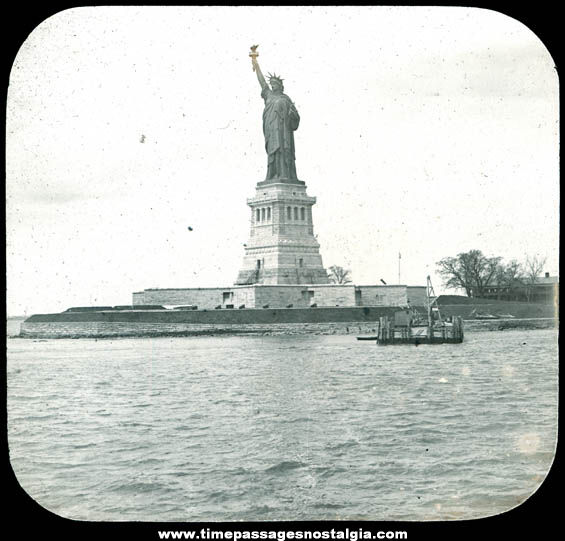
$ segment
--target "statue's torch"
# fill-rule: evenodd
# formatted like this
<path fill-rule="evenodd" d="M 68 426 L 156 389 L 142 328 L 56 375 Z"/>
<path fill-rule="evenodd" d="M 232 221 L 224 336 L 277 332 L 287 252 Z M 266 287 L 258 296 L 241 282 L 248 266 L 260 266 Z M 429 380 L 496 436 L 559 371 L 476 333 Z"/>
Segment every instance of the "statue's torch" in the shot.
<path fill-rule="evenodd" d="M 255 67 L 256 59 L 259 55 L 259 54 L 256 50 L 258 46 L 259 45 L 254 45 L 250 47 L 251 51 L 249 54 L 249 55 L 252 59 L 252 65 L 253 71 L 255 71 Z"/>

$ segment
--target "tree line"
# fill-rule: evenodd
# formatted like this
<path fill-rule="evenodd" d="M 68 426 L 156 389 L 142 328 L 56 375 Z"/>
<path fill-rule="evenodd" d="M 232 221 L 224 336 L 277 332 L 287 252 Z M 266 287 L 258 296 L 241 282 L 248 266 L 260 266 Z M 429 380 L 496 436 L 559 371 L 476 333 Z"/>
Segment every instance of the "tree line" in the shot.
<path fill-rule="evenodd" d="M 468 297 L 480 297 L 484 295 L 489 287 L 496 286 L 507 288 L 524 288 L 528 302 L 532 299 L 534 287 L 542 273 L 547 258 L 535 256 L 529 257 L 522 263 L 515 259 L 505 263 L 502 257 L 487 257 L 479 250 L 470 250 L 469 252 L 461 253 L 454 257 L 445 257 L 436 263 L 438 271 L 443 280 L 444 286 L 451 289 L 463 289 Z"/>

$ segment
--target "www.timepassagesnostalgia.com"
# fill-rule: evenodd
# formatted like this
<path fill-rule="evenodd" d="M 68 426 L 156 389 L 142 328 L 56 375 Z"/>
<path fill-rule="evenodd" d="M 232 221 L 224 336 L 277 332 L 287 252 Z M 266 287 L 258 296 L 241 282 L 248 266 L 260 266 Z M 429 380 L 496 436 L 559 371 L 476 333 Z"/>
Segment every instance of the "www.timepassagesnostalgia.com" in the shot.
<path fill-rule="evenodd" d="M 278 541 L 297 540 L 303 541 L 310 540 L 345 540 L 350 541 L 373 540 L 407 540 L 407 531 L 382 531 L 372 532 L 367 530 L 346 528 L 342 530 L 308 530 L 274 531 L 263 530 L 251 531 L 217 531 L 206 528 L 199 530 L 184 530 L 158 531 L 159 539 L 182 539 L 204 541 L 274 540 Z"/>

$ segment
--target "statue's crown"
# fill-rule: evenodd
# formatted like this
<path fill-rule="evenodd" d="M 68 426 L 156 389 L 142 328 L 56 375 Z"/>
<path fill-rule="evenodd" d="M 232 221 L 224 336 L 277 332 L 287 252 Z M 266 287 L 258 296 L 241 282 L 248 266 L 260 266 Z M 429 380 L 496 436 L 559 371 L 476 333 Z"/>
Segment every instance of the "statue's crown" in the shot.
<path fill-rule="evenodd" d="M 277 81 L 282 84 L 283 84 L 283 79 L 279 76 L 278 75 L 269 73 L 268 75 L 269 79 L 269 82 L 276 81 Z"/>

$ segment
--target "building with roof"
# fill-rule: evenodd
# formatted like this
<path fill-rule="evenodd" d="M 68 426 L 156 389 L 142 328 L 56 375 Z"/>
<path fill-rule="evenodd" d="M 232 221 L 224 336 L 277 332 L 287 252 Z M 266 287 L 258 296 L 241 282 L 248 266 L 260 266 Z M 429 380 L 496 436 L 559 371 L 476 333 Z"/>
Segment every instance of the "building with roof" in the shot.
<path fill-rule="evenodd" d="M 550 276 L 549 272 L 545 272 L 544 275 L 537 278 L 533 284 L 524 279 L 515 281 L 511 284 L 503 284 L 493 283 L 486 287 L 481 294 L 472 295 L 478 298 L 528 302 L 554 302 L 558 297 L 559 280 L 558 276 Z"/>

